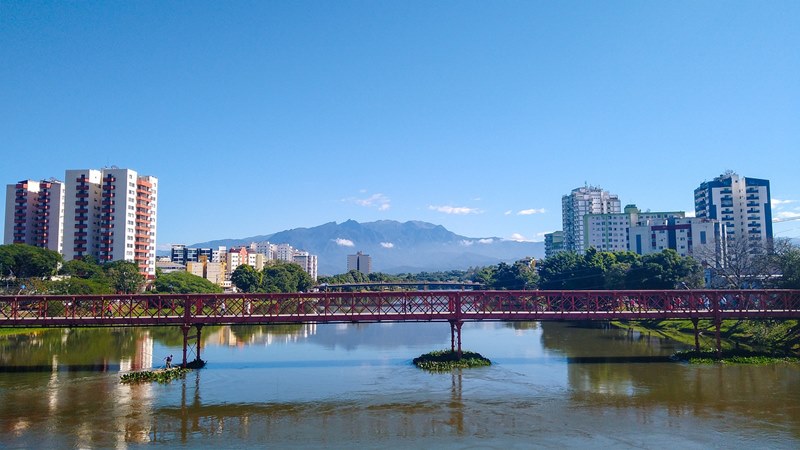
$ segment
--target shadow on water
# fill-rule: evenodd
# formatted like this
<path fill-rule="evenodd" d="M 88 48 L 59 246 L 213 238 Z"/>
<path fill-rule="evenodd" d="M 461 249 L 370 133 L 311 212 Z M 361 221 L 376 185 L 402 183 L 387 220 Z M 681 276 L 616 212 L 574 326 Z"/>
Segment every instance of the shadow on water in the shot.
<path fill-rule="evenodd" d="M 5 366 L 0 366 L 0 373 L 31 373 L 54 372 L 120 372 L 120 364 L 78 364 L 66 365 L 60 364 L 56 366 L 50 365 Z"/>
<path fill-rule="evenodd" d="M 569 357 L 566 359 L 569 364 L 619 364 L 642 363 L 654 363 L 677 362 L 669 356 L 659 356 L 653 355 L 651 356 L 593 356 Z"/>

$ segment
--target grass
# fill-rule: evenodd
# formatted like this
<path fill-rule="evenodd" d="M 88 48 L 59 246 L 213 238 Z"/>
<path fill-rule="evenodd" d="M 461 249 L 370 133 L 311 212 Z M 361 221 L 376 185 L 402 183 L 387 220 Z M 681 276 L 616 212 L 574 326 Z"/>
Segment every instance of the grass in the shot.
<path fill-rule="evenodd" d="M 462 368 L 483 367 L 491 365 L 491 361 L 478 353 L 466 351 L 462 351 L 462 357 L 458 358 L 458 353 L 450 350 L 441 350 L 424 354 L 412 361 L 415 366 L 422 369 L 436 372 L 447 371 L 457 368 Z"/>
<path fill-rule="evenodd" d="M 800 328 L 797 320 L 773 321 L 764 321 L 722 320 L 720 332 L 723 350 L 740 348 L 764 350 L 765 353 L 783 354 L 788 353 L 798 353 L 800 349 Z M 644 320 L 640 321 L 612 321 L 613 326 L 661 336 L 689 345 L 694 346 L 694 334 L 691 320 Z M 712 320 L 699 320 L 700 342 L 702 347 L 715 347 L 715 328 Z"/>
<path fill-rule="evenodd" d="M 694 364 L 715 364 L 719 363 L 724 364 L 761 365 L 769 365 L 779 363 L 800 364 L 800 358 L 795 356 L 771 354 L 762 352 L 755 352 L 743 350 L 724 350 L 721 355 L 721 359 L 717 359 L 716 351 L 688 351 L 678 352 L 674 355 L 676 359 Z"/>
<path fill-rule="evenodd" d="M 11 327 L 9 328 L 0 328 L 0 336 L 14 335 L 21 334 L 29 334 L 44 330 L 41 328 L 19 328 Z"/>

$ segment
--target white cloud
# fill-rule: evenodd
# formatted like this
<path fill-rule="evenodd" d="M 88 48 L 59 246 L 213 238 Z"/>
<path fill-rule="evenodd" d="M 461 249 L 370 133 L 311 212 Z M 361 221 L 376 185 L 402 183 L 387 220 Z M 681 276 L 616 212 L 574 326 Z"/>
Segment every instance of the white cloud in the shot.
<path fill-rule="evenodd" d="M 477 242 L 481 244 L 490 244 L 494 243 L 494 239 L 489 238 L 485 238 L 483 239 L 479 239 Z"/>
<path fill-rule="evenodd" d="M 355 245 L 353 241 L 351 240 L 340 238 L 338 238 L 334 240 L 337 245 L 347 247 L 354 247 Z"/>
<path fill-rule="evenodd" d="M 371 208 L 376 208 L 380 211 L 385 211 L 391 208 L 391 200 L 387 196 L 381 193 L 376 193 L 364 198 L 351 198 L 343 199 L 343 201 L 353 203 L 360 206 Z M 365 194 L 366 192 L 362 190 L 360 193 Z"/>
<path fill-rule="evenodd" d="M 793 220 L 800 218 L 800 212 L 786 211 L 776 212 L 773 222 L 780 222 L 784 221 Z"/>
<path fill-rule="evenodd" d="M 460 243 L 460 245 L 467 246 L 472 246 L 474 243 L 474 241 L 466 240 L 461 240 Z"/>
<path fill-rule="evenodd" d="M 389 249 L 394 247 L 394 244 L 390 242 L 382 242 L 380 243 L 381 247 Z"/>
<path fill-rule="evenodd" d="M 428 209 L 447 214 L 461 215 L 474 214 L 480 214 L 482 211 L 476 208 L 463 207 L 445 206 L 439 206 L 429 205 Z"/>
<path fill-rule="evenodd" d="M 530 209 L 522 210 L 517 213 L 517 215 L 525 215 L 542 214 L 546 212 L 547 211 L 543 208 L 538 208 L 540 209 Z"/>
<path fill-rule="evenodd" d="M 518 233 L 513 233 L 510 238 L 510 240 L 518 242 L 534 242 L 531 240 L 526 238 L 522 235 Z"/>
<path fill-rule="evenodd" d="M 771 200 L 771 205 L 772 207 L 776 207 L 782 205 L 794 203 L 797 201 L 793 200 L 784 200 L 773 198 Z"/>
<path fill-rule="evenodd" d="M 509 210 L 505 212 L 504 215 L 510 215 L 512 214 L 512 210 Z"/>

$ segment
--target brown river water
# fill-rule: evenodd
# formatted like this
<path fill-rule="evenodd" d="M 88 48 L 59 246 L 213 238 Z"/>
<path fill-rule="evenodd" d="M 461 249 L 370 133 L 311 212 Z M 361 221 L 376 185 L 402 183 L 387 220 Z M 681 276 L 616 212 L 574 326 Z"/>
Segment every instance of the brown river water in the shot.
<path fill-rule="evenodd" d="M 569 323 L 466 323 L 463 328 L 464 349 L 479 352 L 494 361 L 491 367 L 432 374 L 413 367 L 411 359 L 425 352 L 449 347 L 450 332 L 447 323 L 362 324 L 228 327 L 205 328 L 202 355 L 209 365 L 169 384 L 122 385 L 118 379 L 124 372 L 163 366 L 165 356 L 181 354 L 181 333 L 175 328 L 45 330 L 34 334 L 0 336 L 0 448 L 131 448 L 156 445 L 198 448 L 239 448 L 256 446 L 315 448 L 529 448 L 533 447 L 606 448 L 800 448 L 800 365 L 759 366 L 691 365 L 668 360 L 683 344 L 611 328 L 588 328 Z"/>

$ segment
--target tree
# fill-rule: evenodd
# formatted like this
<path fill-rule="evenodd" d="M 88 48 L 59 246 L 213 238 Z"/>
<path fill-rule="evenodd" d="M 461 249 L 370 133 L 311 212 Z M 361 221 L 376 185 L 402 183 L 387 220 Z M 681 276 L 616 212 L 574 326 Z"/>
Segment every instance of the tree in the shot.
<path fill-rule="evenodd" d="M 771 277 L 778 273 L 773 243 L 759 240 L 737 239 L 730 239 L 717 250 L 707 249 L 698 252 L 698 258 L 706 262 L 711 266 L 712 278 L 711 282 L 712 287 L 734 289 L 750 288 L 767 285 Z"/>
<path fill-rule="evenodd" d="M 90 256 L 79 260 L 73 260 L 65 262 L 59 271 L 60 274 L 85 279 L 100 279 L 105 277 L 105 273 L 102 266 L 98 264 L 97 260 Z"/>
<path fill-rule="evenodd" d="M 313 281 L 309 275 L 298 265 L 293 263 L 282 263 L 268 266 L 262 270 L 262 280 L 261 289 L 265 292 L 299 292 L 306 291 L 313 285 Z"/>
<path fill-rule="evenodd" d="M 110 281 L 110 284 L 117 293 L 137 293 L 141 292 L 144 286 L 145 280 L 144 276 L 140 273 L 137 264 L 133 262 L 120 260 L 112 262 L 102 265 Z"/>
<path fill-rule="evenodd" d="M 779 288 L 788 289 L 800 289 L 800 249 L 788 243 L 781 246 L 777 251 L 777 265 L 780 271 L 781 275 L 778 285 Z"/>
<path fill-rule="evenodd" d="M 643 256 L 631 266 L 626 278 L 626 285 L 632 289 L 674 289 L 682 287 L 702 287 L 703 279 L 702 268 L 692 257 L 681 257 L 675 250 L 666 249 L 659 253 L 648 254 Z"/>
<path fill-rule="evenodd" d="M 197 276 L 185 271 L 177 271 L 164 274 L 158 274 L 154 283 L 155 293 L 179 293 L 183 294 L 196 293 L 222 293 L 223 289 L 219 286 L 204 278 Z"/>
<path fill-rule="evenodd" d="M 538 265 L 540 280 L 539 287 L 544 290 L 562 290 L 571 289 L 570 284 L 570 280 L 574 279 L 574 274 L 578 266 L 580 257 L 575 252 L 560 252 L 548 258 L 547 258 Z"/>
<path fill-rule="evenodd" d="M 23 244 L 10 244 L 8 245 L 0 245 L 0 276 L 5 277 L 28 278 L 40 278 L 49 277 L 55 274 L 63 260 L 62 256 L 57 252 L 51 250 Z"/>
<path fill-rule="evenodd" d="M 492 270 L 488 285 L 489 289 L 502 289 L 515 290 L 532 289 L 536 287 L 538 280 L 538 276 L 528 261 L 523 260 L 515 262 L 512 266 L 505 263 L 500 263 Z"/>
<path fill-rule="evenodd" d="M 110 294 L 114 293 L 114 289 L 110 287 L 105 278 L 91 279 L 87 279 L 76 277 L 72 277 L 66 279 L 50 282 L 47 287 L 47 292 L 51 294 L 60 295 L 91 295 Z"/>
<path fill-rule="evenodd" d="M 231 281 L 234 286 L 241 291 L 246 293 L 259 292 L 261 287 L 262 274 L 255 270 L 252 266 L 246 265 L 239 265 L 231 275 Z"/>

